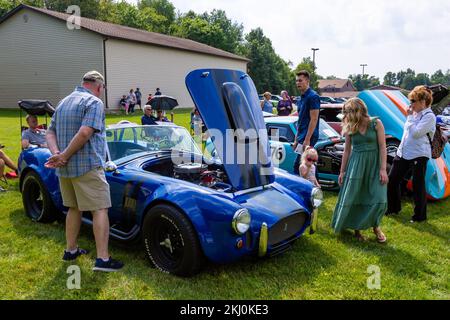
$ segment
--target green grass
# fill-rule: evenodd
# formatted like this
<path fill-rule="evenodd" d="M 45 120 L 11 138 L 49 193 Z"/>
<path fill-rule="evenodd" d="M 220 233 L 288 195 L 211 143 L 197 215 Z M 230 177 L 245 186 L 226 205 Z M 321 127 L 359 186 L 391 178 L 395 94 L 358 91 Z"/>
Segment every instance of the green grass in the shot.
<path fill-rule="evenodd" d="M 382 226 L 388 238 L 388 243 L 383 245 L 377 244 L 369 230 L 365 234 L 371 238 L 367 243 L 356 242 L 350 234 L 334 235 L 329 225 L 337 197 L 337 193 L 325 193 L 325 204 L 320 208 L 319 231 L 314 235 L 306 234 L 297 241 L 291 250 L 280 256 L 259 261 L 243 261 L 229 265 L 207 265 L 202 273 L 192 278 L 184 279 L 161 273 L 149 265 L 140 247 L 126 247 L 112 240 L 110 247 L 113 256 L 124 261 L 126 265 L 123 272 L 111 274 L 95 273 L 91 271 L 94 254 L 80 258 L 77 262 L 81 269 L 81 290 L 68 290 L 66 286 L 68 265 L 60 261 L 65 243 L 64 227 L 61 223 L 47 224 L 34 223 L 25 216 L 17 183 L 13 181 L 8 192 L 0 195 L 0 299 L 450 299 L 449 265 L 450 213 L 450 199 L 429 204 L 429 219 L 427 223 L 413 225 L 408 222 L 412 211 L 412 199 L 404 199 L 405 206 L 401 216 L 384 218 Z M 18 111 L 0 111 L 0 143 L 7 145 L 5 150 L 13 159 L 17 159 L 20 149 Z M 371 265 L 377 265 L 381 271 L 381 290 L 369 290 L 366 285 L 369 274 L 366 269 Z M 91 228 L 83 226 L 80 237 L 80 246 L 96 251 Z M 189 121 L 189 113 L 175 114 L 175 121 L 186 126 Z M 107 123 L 113 123 L 124 117 L 107 115 Z M 126 118 L 138 122 L 139 116 Z"/>

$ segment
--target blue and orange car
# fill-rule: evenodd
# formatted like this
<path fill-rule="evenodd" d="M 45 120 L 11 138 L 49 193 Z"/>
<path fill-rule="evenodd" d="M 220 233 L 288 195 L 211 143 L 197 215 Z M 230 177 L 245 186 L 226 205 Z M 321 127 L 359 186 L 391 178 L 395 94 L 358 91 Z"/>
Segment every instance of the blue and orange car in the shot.
<path fill-rule="evenodd" d="M 378 116 L 383 123 L 385 128 L 386 134 L 389 138 L 387 141 L 388 153 L 390 157 L 394 156 L 400 143 L 403 133 L 403 128 L 406 121 L 407 109 L 410 103 L 408 99 L 399 91 L 379 90 L 368 90 L 361 92 L 358 96 L 366 103 L 370 116 Z M 443 153 L 439 159 L 430 159 L 427 166 L 426 175 L 426 190 L 429 198 L 434 200 L 443 199 L 450 195 L 450 145 L 447 144 Z M 408 188 L 412 189 L 412 182 L 408 181 Z"/>

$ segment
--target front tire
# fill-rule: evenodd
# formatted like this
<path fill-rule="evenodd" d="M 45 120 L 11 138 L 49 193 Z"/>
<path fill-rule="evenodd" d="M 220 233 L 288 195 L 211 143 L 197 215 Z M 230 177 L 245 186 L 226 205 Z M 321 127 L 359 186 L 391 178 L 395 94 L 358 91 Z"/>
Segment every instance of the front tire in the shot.
<path fill-rule="evenodd" d="M 55 221 L 58 217 L 58 212 L 52 200 L 39 175 L 34 171 L 29 171 L 26 175 L 23 181 L 22 190 L 22 199 L 26 214 L 34 221 L 38 222 L 47 223 Z"/>
<path fill-rule="evenodd" d="M 184 214 L 177 209 L 168 205 L 157 205 L 151 209 L 144 219 L 142 234 L 144 246 L 148 257 L 155 267 L 164 272 L 180 276 L 191 276 L 195 274 L 200 270 L 204 263 L 204 257 L 196 232 L 191 223 Z"/>

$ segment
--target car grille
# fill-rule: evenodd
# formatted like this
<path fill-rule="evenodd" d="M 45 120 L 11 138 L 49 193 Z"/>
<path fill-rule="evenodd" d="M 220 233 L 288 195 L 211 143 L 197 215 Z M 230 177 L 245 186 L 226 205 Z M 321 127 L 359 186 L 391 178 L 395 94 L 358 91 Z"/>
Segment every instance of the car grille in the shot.
<path fill-rule="evenodd" d="M 321 173 L 334 174 L 339 174 L 342 158 L 343 150 L 342 152 L 341 147 L 338 143 L 337 145 L 326 147 L 325 149 L 319 150 L 319 160 L 317 164 L 318 171 Z"/>
<path fill-rule="evenodd" d="M 281 242 L 288 240 L 294 237 L 295 239 L 295 234 L 299 232 L 303 227 L 307 220 L 307 216 L 305 212 L 300 211 L 279 221 L 275 224 L 269 229 L 268 238 L 268 245 L 273 247 L 277 247 Z"/>

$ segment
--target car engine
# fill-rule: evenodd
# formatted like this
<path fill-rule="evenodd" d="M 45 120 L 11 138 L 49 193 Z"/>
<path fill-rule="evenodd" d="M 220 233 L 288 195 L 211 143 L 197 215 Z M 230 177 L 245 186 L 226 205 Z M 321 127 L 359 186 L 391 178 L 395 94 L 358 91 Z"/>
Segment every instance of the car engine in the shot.
<path fill-rule="evenodd" d="M 217 190 L 224 191 L 231 191 L 232 187 L 230 184 L 226 183 L 227 177 L 225 173 L 220 169 L 213 170 L 209 170 L 207 164 L 195 163 L 184 163 L 180 164 L 174 165 L 173 170 L 173 178 L 179 179 L 191 182 L 199 185 Z"/>

